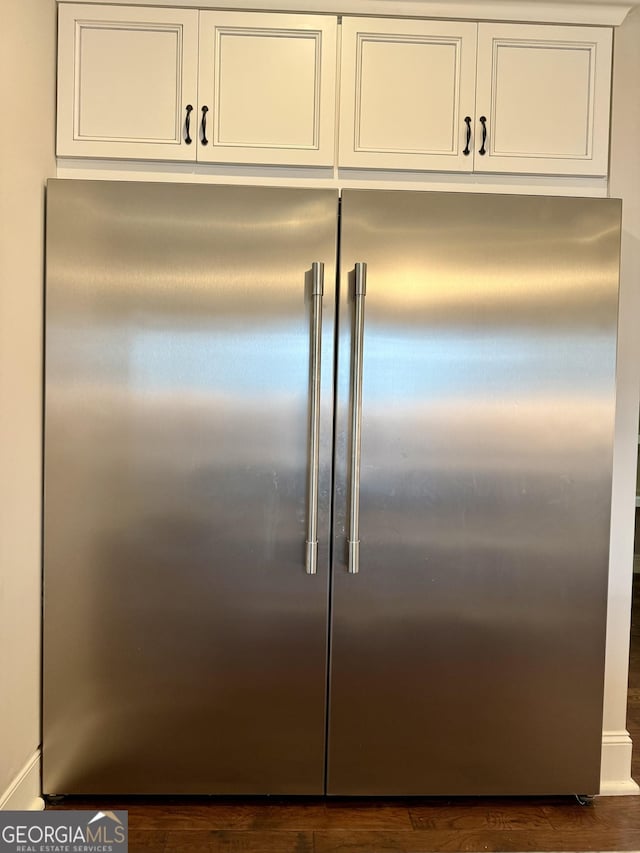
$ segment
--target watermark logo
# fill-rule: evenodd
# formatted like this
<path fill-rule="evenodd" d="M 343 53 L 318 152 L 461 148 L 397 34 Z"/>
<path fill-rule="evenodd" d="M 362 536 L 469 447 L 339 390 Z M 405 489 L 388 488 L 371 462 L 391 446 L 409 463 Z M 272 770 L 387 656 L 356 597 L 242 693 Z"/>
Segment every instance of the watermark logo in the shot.
<path fill-rule="evenodd" d="M 128 853 L 128 812 L 121 811 L 51 810 L 38 812 L 22 811 L 0 811 L 0 853 Z"/>

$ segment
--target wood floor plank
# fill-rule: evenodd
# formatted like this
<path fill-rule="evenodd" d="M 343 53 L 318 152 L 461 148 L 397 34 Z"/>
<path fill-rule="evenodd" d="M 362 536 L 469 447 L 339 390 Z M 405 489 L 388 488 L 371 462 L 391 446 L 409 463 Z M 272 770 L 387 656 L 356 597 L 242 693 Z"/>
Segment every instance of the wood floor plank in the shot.
<path fill-rule="evenodd" d="M 187 832 L 171 831 L 167 832 L 164 853 L 313 853 L 313 834 L 309 832 L 269 832 L 215 830 L 211 831 L 194 830 Z"/>
<path fill-rule="evenodd" d="M 446 851 L 499 851 L 506 853 L 513 851 L 637 851 L 639 839 L 635 831 L 616 830 L 606 835 L 593 834 L 588 830 L 572 830 L 558 831 L 548 828 L 544 829 L 496 830 L 416 830 L 404 832 L 370 832 L 321 831 L 314 833 L 314 853 L 438 853 Z"/>
<path fill-rule="evenodd" d="M 562 830 L 587 829 L 593 833 L 603 834 L 618 828 L 622 830 L 636 830 L 638 834 L 637 841 L 640 850 L 640 797 L 596 797 L 591 807 L 581 807 L 570 802 L 543 807 L 548 820 L 555 829 Z"/>
<path fill-rule="evenodd" d="M 166 838 L 166 833 L 163 832 L 132 829 L 130 827 L 128 835 L 129 849 L 130 853 L 137 853 L 138 850 L 141 853 L 164 853 Z"/>
<path fill-rule="evenodd" d="M 436 830 L 440 829 L 459 830 L 490 829 L 499 830 L 552 828 L 543 806 L 538 800 L 529 798 L 472 798 L 440 799 L 434 798 L 424 803 L 410 806 L 409 810 L 414 829 L 422 830 L 429 829 Z"/>
<path fill-rule="evenodd" d="M 224 801 L 210 801 L 203 804 L 199 801 L 182 800 L 178 803 L 166 804 L 161 801 L 157 803 L 134 804 L 129 807 L 129 824 L 141 829 L 176 830 L 236 830 L 251 829 L 255 816 L 255 806 L 250 803 L 228 803 Z"/>
<path fill-rule="evenodd" d="M 129 810 L 129 826 L 142 830 L 274 830 L 287 831 L 323 829 L 353 829 L 390 830 L 413 829 L 407 803 L 392 800 L 362 799 L 337 800 L 320 798 L 307 799 L 281 798 L 249 798 L 240 800 L 207 798 L 134 798 L 130 800 L 102 800 L 100 807 Z M 83 808 L 87 802 L 83 799 L 69 797 L 60 808 Z M 92 800 L 90 807 L 96 806 L 96 800 Z"/>
<path fill-rule="evenodd" d="M 412 826 L 409 810 L 406 804 L 393 801 L 369 800 L 359 800 L 337 801 L 329 799 L 312 802 L 290 802 L 264 805 L 256 808 L 252 829 L 308 830 L 331 829 L 411 830 Z"/>
<path fill-rule="evenodd" d="M 569 797 L 542 798 L 478 798 L 390 800 L 310 800 L 250 798 L 237 800 L 205 798 L 66 799 L 61 808 L 123 808 L 129 811 L 131 850 L 143 853 L 176 853 L 180 851 L 214 853 L 389 853 L 436 853 L 440 851 L 579 851 L 640 850 L 640 797 L 597 797 L 592 806 L 582 808 Z"/>

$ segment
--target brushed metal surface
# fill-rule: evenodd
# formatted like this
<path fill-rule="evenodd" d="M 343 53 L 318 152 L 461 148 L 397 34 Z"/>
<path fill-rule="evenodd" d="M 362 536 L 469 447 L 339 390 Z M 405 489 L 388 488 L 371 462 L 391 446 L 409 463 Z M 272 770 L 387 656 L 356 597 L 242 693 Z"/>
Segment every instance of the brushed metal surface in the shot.
<path fill-rule="evenodd" d="M 319 793 L 324 784 L 326 661 L 337 193 L 333 191 L 50 180 L 47 215 L 44 702 L 44 793 Z M 324 262 L 325 278 L 319 453 L 317 575 L 305 574 L 308 467 L 312 262 Z"/>
<path fill-rule="evenodd" d="M 597 791 L 599 783 L 614 397 L 620 202 L 609 200 L 346 190 L 343 194 L 341 242 L 341 288 L 336 418 L 335 524 L 329 729 L 328 792 L 332 794 L 535 794 Z M 349 438 L 354 264 L 367 262 L 360 482 L 360 574 L 347 572 Z"/>

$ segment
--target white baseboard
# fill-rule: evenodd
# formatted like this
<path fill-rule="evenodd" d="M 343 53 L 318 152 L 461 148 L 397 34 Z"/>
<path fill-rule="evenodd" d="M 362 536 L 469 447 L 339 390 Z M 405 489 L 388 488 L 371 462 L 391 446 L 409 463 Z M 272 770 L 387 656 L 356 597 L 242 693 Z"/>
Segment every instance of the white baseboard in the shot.
<path fill-rule="evenodd" d="M 607 731 L 603 732 L 600 794 L 601 796 L 616 795 L 640 795 L 640 788 L 631 776 L 632 741 L 626 729 L 618 731 Z"/>
<path fill-rule="evenodd" d="M 39 749 L 31 758 L 6 789 L 0 796 L 0 810 L 44 810 L 44 801 L 41 796 L 41 785 L 40 776 L 41 754 Z"/>

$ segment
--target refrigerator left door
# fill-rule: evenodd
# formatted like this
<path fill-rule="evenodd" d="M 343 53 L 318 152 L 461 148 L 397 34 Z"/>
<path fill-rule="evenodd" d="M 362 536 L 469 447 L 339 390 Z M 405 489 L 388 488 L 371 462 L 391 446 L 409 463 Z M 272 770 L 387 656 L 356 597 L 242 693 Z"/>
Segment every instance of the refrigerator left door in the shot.
<path fill-rule="evenodd" d="M 321 794 L 324 783 L 328 584 L 337 192 L 149 183 L 51 180 L 48 186 L 47 232 L 44 607 L 44 793 L 49 794 L 148 793 Z M 318 464 L 318 559 L 316 575 L 305 572 L 313 466 L 312 416 L 314 332 L 320 262 L 324 265 Z"/>

